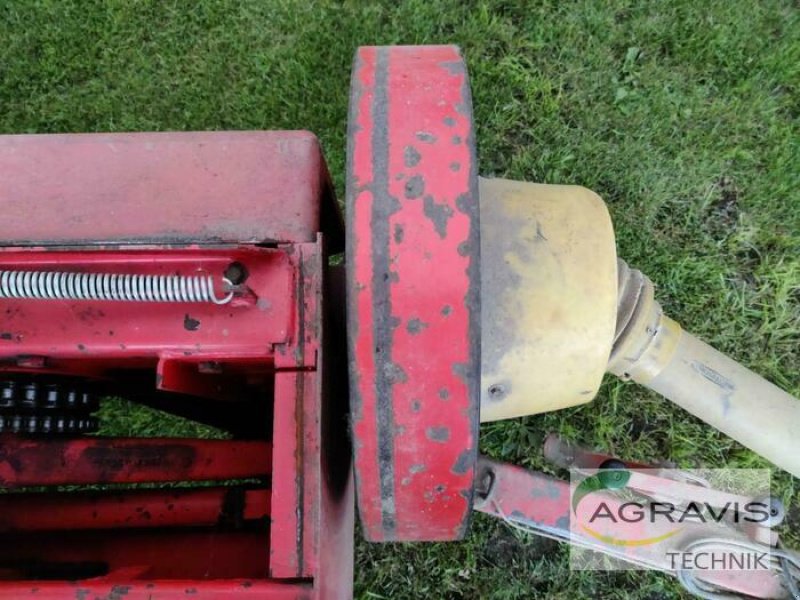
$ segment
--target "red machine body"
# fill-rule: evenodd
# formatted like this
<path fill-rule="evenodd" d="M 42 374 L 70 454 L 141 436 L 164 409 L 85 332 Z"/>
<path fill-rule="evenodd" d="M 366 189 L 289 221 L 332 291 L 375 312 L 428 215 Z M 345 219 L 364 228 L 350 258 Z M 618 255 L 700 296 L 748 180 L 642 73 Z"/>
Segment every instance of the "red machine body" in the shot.
<path fill-rule="evenodd" d="M 525 530 L 596 550 L 598 545 L 571 525 L 570 484 L 478 455 L 481 392 L 481 252 L 478 174 L 468 78 L 461 52 L 454 46 L 360 48 L 355 56 L 349 116 L 347 182 L 348 240 L 316 137 L 306 132 L 253 132 L 0 136 L 0 597 L 57 600 L 294 599 L 323 600 L 352 597 L 355 506 L 368 541 L 456 541 L 467 534 L 473 509 Z M 117 396 L 216 428 L 220 439 L 95 437 L 100 397 Z M 792 582 L 784 581 L 800 564 L 747 576 L 737 572 L 690 576 L 663 563 L 649 548 L 600 549 L 625 561 L 671 571 L 691 590 L 700 582 L 764 598 L 788 598 Z M 571 449 L 567 466 L 604 467 L 612 457 Z M 777 536 L 736 530 L 732 535 L 777 544 Z M 348 269 L 331 266 L 330 256 L 344 252 Z M 711 525 L 690 531 L 710 538 L 720 532 Z M 633 471 L 647 465 L 622 463 Z"/>
<path fill-rule="evenodd" d="M 7 414 L 0 452 L 0 484 L 11 492 L 0 496 L 0 597 L 77 598 L 158 598 L 347 598 L 352 586 L 353 498 L 347 424 L 347 392 L 341 353 L 328 349 L 344 346 L 341 329 L 329 313 L 327 302 L 336 302 L 338 274 L 328 269 L 328 256 L 343 249 L 343 225 L 316 137 L 306 132 L 240 132 L 0 137 L 0 273 L 31 273 L 5 284 L 34 297 L 53 282 L 45 273 L 92 274 L 58 299 L 4 297 L 0 302 L 0 379 L 9 379 L 5 399 L 25 412 L 17 423 Z M 43 435 L 42 425 L 55 426 L 45 411 L 65 382 L 90 388 L 93 395 L 116 395 L 220 428 L 229 440 L 107 438 Z M 178 282 L 201 298 L 197 280 L 214 281 L 208 297 L 233 296 L 229 303 L 178 301 L 179 286 L 163 288 L 164 282 Z M 101 287 L 114 280 L 122 299 L 110 299 Z M 169 301 L 152 302 L 145 292 Z M 26 288 L 34 278 L 40 292 Z"/>

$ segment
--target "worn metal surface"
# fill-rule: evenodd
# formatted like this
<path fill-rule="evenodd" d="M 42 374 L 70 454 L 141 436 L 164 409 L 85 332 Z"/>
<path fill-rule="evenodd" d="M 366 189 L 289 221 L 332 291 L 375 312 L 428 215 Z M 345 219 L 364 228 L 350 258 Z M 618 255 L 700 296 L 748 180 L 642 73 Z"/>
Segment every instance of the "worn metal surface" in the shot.
<path fill-rule="evenodd" d="M 108 582 L 101 579 L 84 582 L 23 581 L 7 584 L 0 588 L 0 599 L 11 600 L 22 598 L 31 598 L 37 600 L 312 600 L 314 594 L 310 584 L 303 582 L 291 582 L 285 583 L 268 580 L 246 579 L 230 579 L 205 581 L 193 579 L 146 582 L 123 578 L 115 582 Z"/>
<path fill-rule="evenodd" d="M 346 598 L 351 593 L 354 514 L 352 477 L 346 417 L 348 404 L 340 402 L 346 395 L 345 367 L 341 348 L 344 343 L 343 332 L 332 324 L 333 312 L 341 309 L 342 297 L 329 298 L 322 292 L 327 288 L 327 275 L 323 267 L 322 242 L 315 245 L 296 245 L 293 258 L 297 263 L 296 294 L 299 311 L 294 335 L 300 342 L 293 346 L 277 349 L 276 363 L 283 368 L 276 373 L 275 384 L 274 436 L 282 441 L 274 449 L 270 545 L 281 550 L 271 554 L 269 574 L 274 578 L 318 577 L 319 586 L 314 591 L 324 598 Z M 316 365 L 315 371 L 296 369 L 309 361 Z M 329 310 L 327 302 L 336 303 Z"/>
<path fill-rule="evenodd" d="M 0 598 L 6 591 L 7 580 L 62 580 L 62 598 L 73 598 L 71 580 L 91 583 L 94 578 L 103 578 L 109 583 L 124 583 L 133 580 L 156 583 L 166 579 L 195 579 L 199 583 L 210 580 L 235 578 L 266 579 L 269 549 L 261 530 L 225 531 L 214 529 L 164 529 L 126 530 L 122 536 L 118 530 L 5 533 L 0 548 Z"/>
<path fill-rule="evenodd" d="M 332 203 L 327 172 L 316 137 L 305 131 L 286 132 L 191 132 L 64 135 L 25 135 L 0 137 L 0 200 L 0 239 L 6 245 L 69 245 L 137 243 L 252 243 L 313 242 L 320 227 L 321 200 Z"/>
<path fill-rule="evenodd" d="M 155 438 L 77 438 L 68 440 L 56 439 L 28 439 L 13 435 L 7 435 L 0 437 L 0 486 L 7 488 L 30 486 L 219 480 L 240 479 L 267 476 L 271 473 L 272 453 L 271 443 L 264 441 L 240 441 Z"/>
<path fill-rule="evenodd" d="M 366 537 L 372 541 L 460 539 L 466 533 L 471 509 L 478 422 L 480 245 L 476 163 L 470 94 L 464 61 L 455 46 L 425 47 L 365 47 L 356 53 L 352 82 L 348 142 L 347 200 L 348 234 L 348 330 L 351 358 L 350 373 L 358 505 Z"/>
<path fill-rule="evenodd" d="M 481 420 L 489 421 L 545 412 L 588 402 L 596 395 L 606 369 L 614 333 L 617 294 L 616 253 L 613 229 L 606 205 L 594 192 L 578 186 L 547 185 L 481 178 L 482 328 Z"/>
<path fill-rule="evenodd" d="M 213 281 L 232 280 L 234 297 L 227 305 L 94 300 L 0 299 L 0 370 L 23 381 L 91 380 L 92 389 L 131 399 L 232 432 L 233 440 L 0 438 L 0 483 L 1 487 L 124 484 L 218 480 L 259 479 L 257 490 L 207 488 L 38 495 L 22 490 L 2 497 L 4 542 L 0 547 L 0 597 L 89 598 L 351 598 L 354 505 L 347 423 L 347 388 L 327 364 L 345 373 L 342 332 L 329 333 L 323 292 L 330 253 L 342 250 L 343 224 L 315 138 L 304 132 L 17 137 L 0 139 L 0 206 L 8 218 L 0 226 L 0 270 L 213 277 Z"/>
<path fill-rule="evenodd" d="M 600 545 L 582 530 L 572 517 L 570 499 L 570 484 L 545 474 L 481 457 L 478 468 L 479 496 L 476 500 L 476 510 L 563 542 L 591 548 L 629 562 L 668 572 L 672 570 L 663 545 Z M 762 570 L 746 571 L 742 570 L 710 571 L 694 572 L 702 581 L 723 587 L 728 590 L 758 598 L 789 598 L 788 591 L 782 587 L 779 573 Z M 633 539 L 652 539 L 669 533 L 676 528 L 674 519 L 660 516 L 652 520 L 646 519 L 638 522 L 614 523 L 612 535 L 616 537 L 623 533 Z M 703 524 L 696 521 L 688 521 L 681 525 L 681 531 L 669 539 L 669 548 L 678 551 L 691 541 L 705 537 L 715 538 L 723 534 L 716 523 Z M 590 515 L 604 503 L 612 513 L 618 514 L 624 499 L 602 492 L 596 492 L 582 498 L 581 509 Z M 744 535 L 726 528 L 727 535 L 737 539 L 747 539 Z"/>
<path fill-rule="evenodd" d="M 210 275 L 220 279 L 232 264 L 243 264 L 249 275 L 229 305 L 74 300 L 4 299 L 0 313 L 0 368 L 4 365 L 18 369 L 16 358 L 22 355 L 46 357 L 46 368 L 70 370 L 68 362 L 79 361 L 84 372 L 96 359 L 105 369 L 133 360 L 150 360 L 153 365 L 160 357 L 169 356 L 194 363 L 220 356 L 241 360 L 248 357 L 262 361 L 272 355 L 272 344 L 291 342 L 289 329 L 294 309 L 292 259 L 285 250 L 242 248 L 228 250 L 156 249 L 133 251 L 42 251 L 4 248 L 0 253 L 0 270 L 75 271 L 161 275 Z"/>
<path fill-rule="evenodd" d="M 58 531 L 124 528 L 193 527 L 208 527 L 220 525 L 242 526 L 246 521 L 262 520 L 268 517 L 271 499 L 269 489 L 247 489 L 239 487 L 160 490 L 137 490 L 65 493 L 7 494 L 0 495 L 0 533 L 26 531 Z"/>

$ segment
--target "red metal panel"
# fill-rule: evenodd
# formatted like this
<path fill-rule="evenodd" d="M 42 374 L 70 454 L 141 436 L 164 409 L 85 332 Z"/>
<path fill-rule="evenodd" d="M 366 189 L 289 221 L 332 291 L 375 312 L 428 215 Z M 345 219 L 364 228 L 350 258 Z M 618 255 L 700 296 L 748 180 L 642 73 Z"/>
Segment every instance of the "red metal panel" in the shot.
<path fill-rule="evenodd" d="M 164 353 L 173 352 L 183 357 L 222 355 L 232 358 L 271 356 L 272 344 L 287 343 L 294 304 L 292 265 L 285 250 L 243 249 L 226 250 L 191 250 L 116 252 L 50 252 L 12 251 L 0 252 L 0 270 L 23 271 L 46 271 L 195 276 L 210 275 L 220 282 L 226 267 L 237 261 L 249 271 L 243 298 L 222 306 L 206 303 L 187 304 L 115 301 L 81 301 L 4 299 L 0 313 L 0 357 L 40 355 L 55 359 L 89 359 L 101 356 L 104 361 L 146 357 L 153 359 Z"/>
<path fill-rule="evenodd" d="M 271 514 L 270 540 L 273 550 L 270 561 L 270 576 L 278 578 L 293 578 L 306 574 L 304 541 L 306 536 L 305 527 L 312 522 L 304 512 L 305 479 L 303 473 L 305 451 L 304 446 L 305 436 L 303 403 L 306 396 L 305 384 L 314 380 L 306 372 L 278 372 L 275 381 L 275 400 L 274 423 L 275 438 L 281 438 L 275 449 L 273 463 L 273 510 Z"/>
<path fill-rule="evenodd" d="M 310 132 L 218 132 L 0 136 L 0 215 L 0 239 L 7 245 L 54 245 L 135 242 L 153 243 L 222 242 L 246 243 L 313 242 L 320 227 L 320 199 L 328 182 L 317 139 Z"/>
<path fill-rule="evenodd" d="M 319 429 L 322 407 L 320 402 L 319 371 L 279 371 L 275 378 L 274 439 L 282 439 L 275 448 L 273 488 L 274 508 L 271 518 L 271 546 L 281 551 L 273 553 L 269 573 L 274 577 L 308 577 L 316 571 L 317 538 L 314 533 L 319 523 L 320 479 L 319 455 L 321 450 Z M 320 325 L 322 318 L 320 307 L 322 286 L 321 245 L 297 245 L 293 256 L 298 265 L 295 285 L 298 308 L 293 337 L 297 342 L 291 347 L 277 347 L 276 362 L 279 368 L 294 368 L 307 365 L 320 367 L 317 355 L 321 338 Z"/>
<path fill-rule="evenodd" d="M 155 438 L 132 439 L 126 438 L 89 438 L 38 440 L 9 435 L 0 438 L 0 486 L 11 487 L 62 485 L 244 479 L 265 476 L 270 473 L 272 448 L 268 442 Z"/>
<path fill-rule="evenodd" d="M 200 580 L 156 581 L 146 582 L 122 579 L 112 583 L 96 580 L 85 582 L 55 582 L 23 581 L 7 584 L 0 588 L 0 599 L 14 600 L 28 597 L 39 600 L 188 600 L 309 600 L 313 597 L 310 583 L 287 583 L 268 580 L 251 580 L 247 579 L 204 581 Z"/>
<path fill-rule="evenodd" d="M 188 527 L 214 526 L 220 524 L 262 519 L 269 515 L 270 491 L 265 489 L 246 490 L 234 487 L 220 488 L 156 490 L 129 490 L 114 492 L 26 494 L 0 494 L 0 532 L 29 531 L 49 531 L 121 528 Z"/>
<path fill-rule="evenodd" d="M 138 580 L 169 579 L 195 579 L 200 580 L 238 578 L 265 579 L 269 548 L 264 531 L 223 531 L 212 529 L 190 531 L 165 529 L 161 530 L 130 530 L 121 535 L 113 530 L 42 533 L 4 534 L 0 550 L 0 591 L 7 585 L 3 580 L 54 579 L 53 573 L 61 574 L 65 579 L 91 579 L 108 575 L 109 579 Z M 77 577 L 68 573 L 83 574 Z"/>
<path fill-rule="evenodd" d="M 479 379 L 479 241 L 477 177 L 469 90 L 465 65 L 456 46 L 361 48 L 356 56 L 352 90 L 348 174 L 349 262 L 348 309 L 352 363 L 351 376 L 358 502 L 366 534 L 369 540 L 446 540 L 463 538 L 469 521 L 477 447 Z"/>

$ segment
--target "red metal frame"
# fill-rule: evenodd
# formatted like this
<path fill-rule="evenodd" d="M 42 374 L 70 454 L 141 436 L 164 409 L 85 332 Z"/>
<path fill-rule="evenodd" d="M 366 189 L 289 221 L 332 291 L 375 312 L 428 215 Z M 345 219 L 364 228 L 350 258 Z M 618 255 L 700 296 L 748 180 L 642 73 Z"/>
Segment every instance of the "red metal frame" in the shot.
<path fill-rule="evenodd" d="M 0 496 L 0 532 L 92 530 L 96 529 L 182 527 L 210 527 L 220 524 L 268 519 L 271 502 L 270 490 L 266 488 L 247 489 L 240 487 L 213 488 L 160 490 L 128 490 L 64 494 L 57 498 L 52 494 L 7 494 Z"/>
<path fill-rule="evenodd" d="M 21 436 L 7 435 L 0 438 L 0 485 L 6 488 L 69 485 L 102 485 L 124 483 L 191 481 L 218 481 L 265 477 L 271 473 L 272 445 L 264 441 L 234 441 L 179 439 L 160 439 L 82 438 L 63 440 L 26 439 Z"/>
<path fill-rule="evenodd" d="M 353 71 L 348 159 L 348 331 L 350 344 L 356 479 L 360 515 L 367 538 L 373 541 L 455 540 L 464 536 L 470 519 L 477 445 L 480 367 L 479 346 L 479 261 L 477 176 L 470 96 L 465 65 L 455 46 L 426 47 L 367 47 L 358 50 Z"/>
<path fill-rule="evenodd" d="M 323 292 L 328 283 L 328 256 L 342 249 L 343 229 L 316 138 L 306 132 L 0 136 L 0 213 L 0 270 L 15 270 L 170 275 L 211 275 L 217 282 L 231 263 L 244 265 L 247 276 L 229 305 L 0 299 L 0 375 L 84 376 L 97 388 L 229 430 L 236 440 L 85 438 L 42 439 L 11 435 L 0 438 L 0 478 L 4 487 L 20 489 L 1 497 L 0 598 L 184 598 L 187 594 L 210 598 L 348 598 L 352 590 L 353 497 L 346 425 L 346 383 L 333 372 L 338 354 L 327 350 L 344 344 L 341 330 L 331 327 Z M 68 485 L 91 486 L 91 490 L 30 492 L 29 487 Z M 159 483 L 156 489 L 96 489 L 96 487 Z M 221 487 L 196 486 L 211 481 L 239 482 Z"/>

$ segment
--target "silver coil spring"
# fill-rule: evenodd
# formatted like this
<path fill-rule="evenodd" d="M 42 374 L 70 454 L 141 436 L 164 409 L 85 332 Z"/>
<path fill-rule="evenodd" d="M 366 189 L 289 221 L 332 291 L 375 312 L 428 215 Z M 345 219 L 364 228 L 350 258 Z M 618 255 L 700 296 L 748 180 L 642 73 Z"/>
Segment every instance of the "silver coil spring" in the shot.
<path fill-rule="evenodd" d="M 221 298 L 216 295 L 213 276 L 172 276 L 124 274 L 59 272 L 45 271 L 0 271 L 0 298 L 29 299 L 74 300 L 145 302 L 178 303 L 210 303 L 221 305 L 229 303 L 235 294 L 231 291 Z M 223 277 L 223 283 L 227 288 L 233 284 Z"/>

